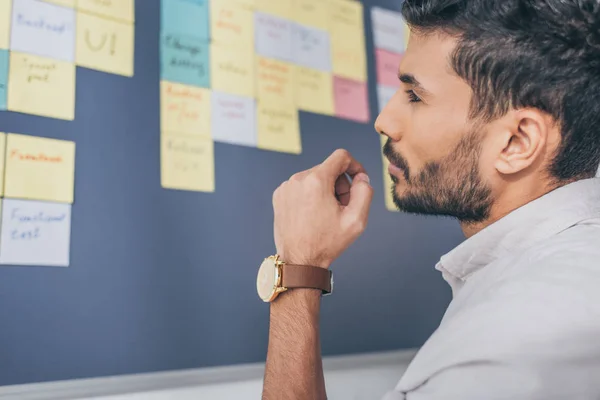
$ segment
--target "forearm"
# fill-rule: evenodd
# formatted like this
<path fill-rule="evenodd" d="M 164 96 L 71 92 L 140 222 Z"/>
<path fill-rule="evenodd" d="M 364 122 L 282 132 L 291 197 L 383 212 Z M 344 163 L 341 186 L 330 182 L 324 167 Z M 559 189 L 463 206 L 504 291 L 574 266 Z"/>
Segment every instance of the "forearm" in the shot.
<path fill-rule="evenodd" d="M 282 294 L 271 305 L 269 342 L 263 394 L 263 400 L 276 400 L 301 399 L 322 400 L 326 399 L 326 395 L 322 364 L 319 333 L 319 319 L 321 295 L 319 291 L 307 289 L 296 289 Z"/>

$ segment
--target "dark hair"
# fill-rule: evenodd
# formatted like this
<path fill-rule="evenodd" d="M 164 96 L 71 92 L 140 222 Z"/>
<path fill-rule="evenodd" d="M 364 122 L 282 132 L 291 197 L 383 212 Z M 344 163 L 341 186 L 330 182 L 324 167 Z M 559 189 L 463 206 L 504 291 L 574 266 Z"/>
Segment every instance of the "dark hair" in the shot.
<path fill-rule="evenodd" d="M 510 109 L 529 107 L 538 109 L 552 116 L 561 127 L 562 142 L 549 168 L 550 174 L 559 181 L 570 181 L 594 176 L 600 163 L 600 0 L 405 0 L 402 12 L 411 30 L 421 33 L 444 33 L 458 38 L 458 43 L 451 58 L 451 64 L 456 73 L 470 85 L 474 93 L 471 108 L 471 117 L 490 121 L 507 113 Z"/>

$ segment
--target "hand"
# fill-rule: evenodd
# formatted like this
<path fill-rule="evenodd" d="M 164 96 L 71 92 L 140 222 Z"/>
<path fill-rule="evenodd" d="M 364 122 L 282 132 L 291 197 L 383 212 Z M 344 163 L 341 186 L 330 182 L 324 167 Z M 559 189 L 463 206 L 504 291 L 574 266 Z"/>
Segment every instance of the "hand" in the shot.
<path fill-rule="evenodd" d="M 309 170 L 298 173 L 282 184 L 273 194 L 274 220 L 274 233 L 277 252 L 285 263 L 315 266 L 326 268 L 348 248 L 362 233 L 366 227 L 373 191 L 363 167 L 345 150 L 338 150 L 321 164 Z M 348 183 L 345 173 L 353 178 L 352 184 Z"/>

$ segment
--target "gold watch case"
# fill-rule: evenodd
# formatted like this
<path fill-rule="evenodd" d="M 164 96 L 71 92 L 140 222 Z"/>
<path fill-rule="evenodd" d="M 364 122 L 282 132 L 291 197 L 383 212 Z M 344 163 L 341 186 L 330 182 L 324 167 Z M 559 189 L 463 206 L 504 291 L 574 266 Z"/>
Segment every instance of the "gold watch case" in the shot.
<path fill-rule="evenodd" d="M 287 288 L 282 287 L 282 272 L 283 262 L 279 260 L 279 256 L 270 256 L 264 260 L 259 269 L 256 284 L 259 297 L 265 302 L 271 302 L 275 300 L 279 294 L 287 290 Z"/>

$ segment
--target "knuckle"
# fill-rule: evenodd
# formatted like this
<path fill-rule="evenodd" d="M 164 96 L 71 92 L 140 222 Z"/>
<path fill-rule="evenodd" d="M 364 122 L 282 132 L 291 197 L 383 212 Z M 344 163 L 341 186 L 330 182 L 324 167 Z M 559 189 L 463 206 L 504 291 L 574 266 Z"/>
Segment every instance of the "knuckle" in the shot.
<path fill-rule="evenodd" d="M 342 158 L 346 158 L 351 156 L 349 151 L 345 149 L 341 148 L 339 149 L 337 149 L 334 154 L 339 157 Z"/>
<path fill-rule="evenodd" d="M 310 189 L 314 189 L 320 187 L 321 183 L 321 179 L 318 173 L 312 173 L 305 178 L 304 182 L 306 185 L 306 187 Z"/>

